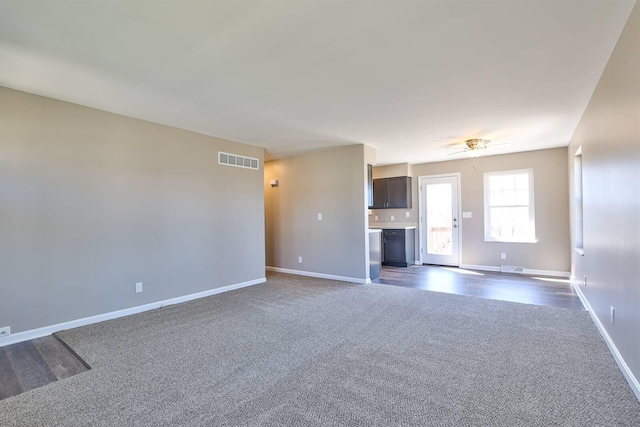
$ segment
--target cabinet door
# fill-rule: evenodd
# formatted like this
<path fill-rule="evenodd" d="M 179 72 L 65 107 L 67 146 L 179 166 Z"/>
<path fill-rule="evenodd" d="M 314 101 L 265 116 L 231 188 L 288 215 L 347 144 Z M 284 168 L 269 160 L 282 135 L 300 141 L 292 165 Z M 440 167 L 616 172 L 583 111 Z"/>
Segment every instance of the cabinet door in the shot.
<path fill-rule="evenodd" d="M 386 179 L 373 179 L 373 208 L 386 208 L 387 197 L 386 184 Z"/>
<path fill-rule="evenodd" d="M 386 179 L 387 197 L 387 207 L 394 208 L 411 208 L 411 177 L 395 177 Z"/>
<path fill-rule="evenodd" d="M 405 254 L 405 237 L 403 232 L 399 231 L 387 232 L 385 229 L 384 242 L 384 263 L 406 263 Z"/>

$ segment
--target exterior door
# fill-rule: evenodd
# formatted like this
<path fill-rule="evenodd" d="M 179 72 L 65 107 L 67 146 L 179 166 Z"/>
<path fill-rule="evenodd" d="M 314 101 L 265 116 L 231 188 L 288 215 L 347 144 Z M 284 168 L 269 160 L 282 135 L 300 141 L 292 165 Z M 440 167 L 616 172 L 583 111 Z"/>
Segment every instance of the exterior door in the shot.
<path fill-rule="evenodd" d="M 420 177 L 420 194 L 421 198 L 420 215 L 420 247 L 421 263 L 426 264 L 432 264 L 454 266 L 459 266 L 459 195 L 459 175 L 449 176 Z"/>

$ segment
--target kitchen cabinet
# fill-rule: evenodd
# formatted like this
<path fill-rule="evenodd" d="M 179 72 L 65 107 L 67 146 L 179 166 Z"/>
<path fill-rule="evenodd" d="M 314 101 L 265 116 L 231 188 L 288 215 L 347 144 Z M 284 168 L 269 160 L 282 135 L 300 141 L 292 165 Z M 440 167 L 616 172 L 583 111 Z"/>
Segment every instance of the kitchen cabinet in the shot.
<path fill-rule="evenodd" d="M 372 170 L 373 166 L 369 163 L 367 166 L 367 189 L 368 207 L 371 208 L 373 207 L 373 175 Z"/>
<path fill-rule="evenodd" d="M 379 278 L 380 274 L 381 265 L 382 259 L 382 254 L 381 235 L 382 230 L 376 229 L 369 229 L 369 249 L 370 271 L 370 278 L 373 280 Z"/>
<path fill-rule="evenodd" d="M 404 176 L 402 177 L 382 178 L 373 180 L 373 204 L 372 209 L 399 208 L 412 208 L 411 177 Z"/>
<path fill-rule="evenodd" d="M 404 267 L 406 267 L 415 263 L 415 228 L 411 229 L 383 229 L 383 260 L 382 265 Z"/>

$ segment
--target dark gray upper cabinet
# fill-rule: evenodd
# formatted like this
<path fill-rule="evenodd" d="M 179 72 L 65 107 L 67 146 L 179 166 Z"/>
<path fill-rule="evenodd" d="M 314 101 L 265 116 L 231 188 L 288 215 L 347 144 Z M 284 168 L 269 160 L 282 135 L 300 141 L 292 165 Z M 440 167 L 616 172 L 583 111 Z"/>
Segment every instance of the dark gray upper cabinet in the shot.
<path fill-rule="evenodd" d="M 372 165 L 368 163 L 367 168 L 367 193 L 368 207 L 371 208 L 373 207 L 373 186 L 372 169 Z"/>
<path fill-rule="evenodd" d="M 412 208 L 411 177 L 402 176 L 404 177 L 397 177 L 377 179 L 373 179 L 373 204 L 372 209 L 399 208 Z"/>

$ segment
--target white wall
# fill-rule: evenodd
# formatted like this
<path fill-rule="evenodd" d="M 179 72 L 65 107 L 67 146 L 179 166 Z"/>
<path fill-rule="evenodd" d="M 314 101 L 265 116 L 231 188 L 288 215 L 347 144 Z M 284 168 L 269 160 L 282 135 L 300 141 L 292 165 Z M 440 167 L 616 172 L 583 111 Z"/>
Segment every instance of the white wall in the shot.
<path fill-rule="evenodd" d="M 640 6 L 636 5 L 630 17 L 569 146 L 569 165 L 571 180 L 571 198 L 575 195 L 573 160 L 578 147 L 582 149 L 583 199 L 583 242 L 584 256 L 572 251 L 572 276 L 606 333 L 628 367 L 627 375 L 635 377 L 637 394 L 640 399 L 640 390 L 637 382 L 640 378 Z M 575 242 L 576 206 L 572 203 L 572 222 Z M 615 323 L 610 320 L 610 307 L 615 308 Z"/>

